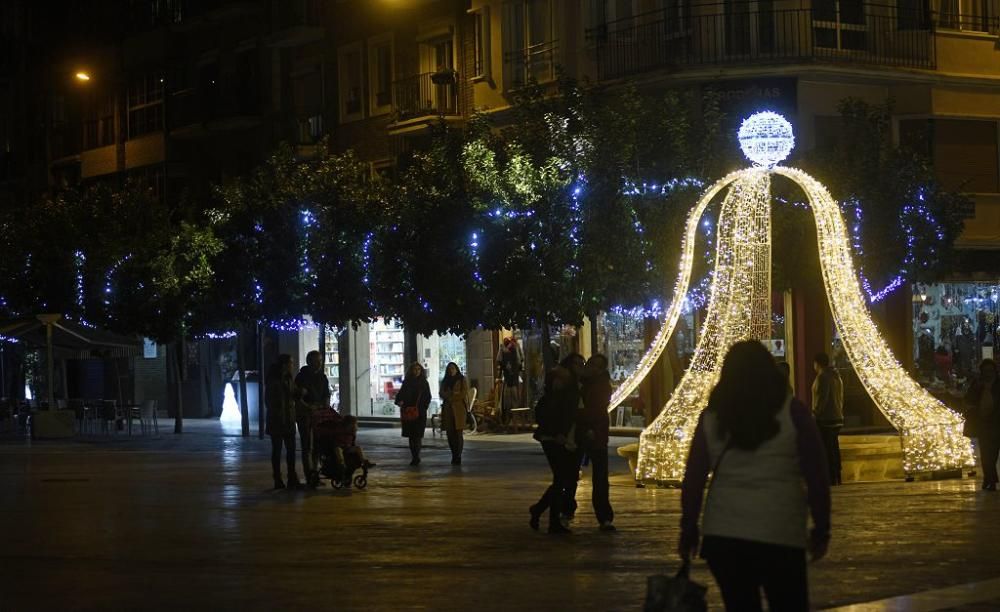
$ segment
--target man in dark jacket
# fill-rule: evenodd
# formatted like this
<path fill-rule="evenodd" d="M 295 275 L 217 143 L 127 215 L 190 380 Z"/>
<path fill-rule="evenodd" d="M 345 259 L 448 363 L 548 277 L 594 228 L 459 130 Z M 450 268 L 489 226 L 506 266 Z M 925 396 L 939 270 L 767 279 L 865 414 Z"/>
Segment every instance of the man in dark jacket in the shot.
<path fill-rule="evenodd" d="M 583 409 L 577 422 L 577 436 L 581 450 L 590 458 L 592 483 L 592 503 L 601 531 L 614 531 L 613 519 L 614 514 L 609 497 L 609 477 L 608 450 L 610 422 L 608 412 L 612 389 L 607 357 L 596 353 L 587 362 L 582 381 L 581 390 Z"/>
<path fill-rule="evenodd" d="M 312 423 L 314 411 L 329 408 L 330 396 L 329 382 L 323 371 L 322 357 L 319 351 L 310 351 L 306 357 L 307 364 L 301 368 L 295 380 L 295 385 L 299 390 L 300 394 L 296 410 L 296 419 L 301 445 L 301 455 L 303 467 L 308 486 L 315 487 L 319 480 L 313 457 L 312 430 Z"/>
<path fill-rule="evenodd" d="M 841 485 L 841 458 L 839 444 L 839 433 L 844 424 L 843 407 L 843 385 L 840 375 L 831 365 L 829 356 L 822 352 L 817 354 L 814 360 L 814 369 L 817 375 L 812 387 L 812 410 L 818 426 L 826 453 L 831 485 Z"/>

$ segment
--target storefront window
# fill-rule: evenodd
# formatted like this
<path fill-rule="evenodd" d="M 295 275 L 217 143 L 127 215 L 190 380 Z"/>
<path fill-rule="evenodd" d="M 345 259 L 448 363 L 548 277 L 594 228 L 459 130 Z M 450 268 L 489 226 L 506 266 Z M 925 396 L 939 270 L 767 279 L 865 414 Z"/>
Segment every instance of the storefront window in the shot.
<path fill-rule="evenodd" d="M 580 352 L 580 341 L 577 328 L 570 325 L 554 326 L 550 326 L 550 337 L 548 346 L 544 346 L 540 326 L 513 331 L 513 336 L 517 341 L 523 354 L 522 375 L 522 384 L 516 403 L 520 406 L 533 406 L 543 393 L 545 376 L 545 351 L 549 352 L 552 365 L 571 354 Z"/>
<path fill-rule="evenodd" d="M 625 311 L 603 313 L 597 319 L 597 352 L 603 353 L 608 359 L 610 373 L 614 384 L 618 385 L 634 372 L 646 349 L 644 338 L 644 317 L 640 314 Z"/>
<path fill-rule="evenodd" d="M 340 397 L 339 380 L 339 358 L 337 334 L 335 329 L 328 326 L 325 331 L 325 372 L 329 382 L 331 394 L 331 402 L 333 406 L 339 406 Z"/>
<path fill-rule="evenodd" d="M 426 370 L 429 384 L 431 389 L 432 397 L 429 413 L 434 414 L 440 410 L 439 385 L 444 376 L 447 363 L 454 362 L 464 374 L 468 375 L 466 353 L 466 341 L 460 336 L 449 334 L 441 335 L 433 334 L 428 337 L 418 336 L 417 340 L 418 352 L 421 358 L 421 362 Z"/>
<path fill-rule="evenodd" d="M 369 326 L 369 343 L 371 364 L 370 377 L 373 416 L 398 417 L 398 409 L 394 403 L 395 397 L 401 387 L 405 372 L 404 335 L 403 327 L 382 319 L 378 319 Z"/>
<path fill-rule="evenodd" d="M 943 283 L 931 284 L 918 283 L 912 285 L 914 356 L 919 382 L 932 388 L 956 389 L 962 387 L 970 376 L 975 374 L 979 361 L 985 358 L 993 358 L 997 348 L 997 327 L 1000 314 L 1000 282 Z"/>

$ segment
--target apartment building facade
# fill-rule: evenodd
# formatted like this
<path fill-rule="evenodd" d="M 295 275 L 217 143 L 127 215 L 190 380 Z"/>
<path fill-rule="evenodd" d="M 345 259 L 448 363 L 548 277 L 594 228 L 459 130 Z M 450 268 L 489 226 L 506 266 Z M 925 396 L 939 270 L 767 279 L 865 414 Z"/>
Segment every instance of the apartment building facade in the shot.
<path fill-rule="evenodd" d="M 946 283 L 900 289 L 878 305 L 896 325 L 888 332 L 904 362 L 919 360 L 920 336 L 930 336 L 933 344 L 966 345 L 955 336 L 967 319 L 973 326 L 975 356 L 984 356 L 995 337 L 1000 273 L 993 264 L 1000 249 L 1000 11 L 999 0 L 817 0 L 708 3 L 677 0 L 355 0 L 225 1 L 142 0 L 121 3 L 129 25 L 121 43 L 89 58 L 92 81 L 71 85 L 82 103 L 81 146 L 52 154 L 52 181 L 111 180 L 130 175 L 148 176 L 168 198 L 251 169 L 281 141 L 292 142 L 303 157 L 325 136 L 339 149 L 352 149 L 378 173 L 392 174 L 401 155 L 424 144 L 431 125 L 442 120 L 459 126 L 475 112 L 502 114 L 511 105 L 511 94 L 530 80 L 553 83 L 560 72 L 607 86 L 632 82 L 643 88 L 710 87 L 721 92 L 734 113 L 765 106 L 786 113 L 794 123 L 799 146 L 808 149 L 836 136 L 837 103 L 848 95 L 877 103 L 894 100 L 893 139 L 923 138 L 943 184 L 970 193 L 975 202 L 959 242 L 967 265 Z M 325 334 L 330 376 L 351 376 L 350 412 L 392 417 L 391 399 L 406 361 L 420 358 L 437 377 L 445 359 L 459 361 L 483 390 L 492 388 L 496 334 L 472 332 L 466 337 L 415 338 L 387 321 L 339 335 Z M 799 358 L 829 346 L 834 332 L 819 295 L 785 300 L 786 344 Z M 641 354 L 650 329 L 639 320 L 596 321 L 602 351 L 616 353 L 622 373 Z M 283 349 L 302 354 L 320 342 L 315 329 L 282 338 Z M 590 351 L 588 331 L 558 334 L 566 349 Z M 539 338 L 523 330 L 524 347 L 540 351 Z M 807 385 L 806 365 L 800 362 L 795 376 L 800 389 Z M 686 344 L 690 346 L 698 320 L 692 316 Z M 660 405 L 656 395 L 647 391 L 646 405 Z M 827 331 L 792 334 L 792 328 Z"/>
<path fill-rule="evenodd" d="M 997 339 L 1000 235 L 1000 4 L 993 0 L 903 0 L 873 3 L 860 0 L 705 2 L 674 0 L 471 0 L 469 10 L 474 20 L 473 56 L 480 67 L 472 77 L 475 109 L 499 113 L 510 104 L 509 93 L 531 79 L 542 83 L 556 79 L 559 72 L 610 87 L 627 82 L 649 90 L 677 87 L 711 88 L 721 93 L 728 112 L 743 113 L 768 108 L 786 114 L 795 125 L 797 146 L 806 150 L 827 145 L 837 138 L 839 102 L 849 96 L 877 104 L 893 100 L 892 133 L 895 143 L 922 142 L 944 187 L 970 194 L 975 207 L 965 213 L 965 227 L 957 244 L 960 265 L 944 283 L 906 285 L 871 307 L 885 324 L 884 331 L 900 359 L 919 374 L 922 382 L 945 394 L 956 387 L 954 379 L 966 377 L 980 358 L 993 355 Z M 807 394 L 812 372 L 808 362 L 814 352 L 836 350 L 835 330 L 823 295 L 800 292 L 774 301 L 784 332 L 778 357 L 790 360 L 801 396 Z M 649 335 L 639 323 L 614 320 L 611 327 L 597 321 L 605 352 L 622 352 L 625 371 Z M 929 366 L 929 351 L 945 349 L 955 361 L 947 375 Z M 858 425 L 878 424 L 869 407 L 852 416 Z M 661 405 L 662 394 L 648 391 L 642 403 Z M 611 328 L 628 330 L 615 340 Z"/>

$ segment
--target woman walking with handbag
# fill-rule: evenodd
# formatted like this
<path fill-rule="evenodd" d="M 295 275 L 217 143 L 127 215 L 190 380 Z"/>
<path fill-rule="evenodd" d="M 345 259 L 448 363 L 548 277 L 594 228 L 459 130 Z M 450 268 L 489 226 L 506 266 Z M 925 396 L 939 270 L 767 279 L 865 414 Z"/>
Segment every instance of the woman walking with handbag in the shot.
<path fill-rule="evenodd" d="M 452 465 L 461 465 L 464 442 L 463 432 L 465 427 L 468 404 L 468 386 L 465 378 L 456 363 L 451 362 L 446 365 L 445 374 L 440 386 L 440 395 L 442 402 L 441 419 L 442 425 L 446 433 L 452 456 Z"/>
<path fill-rule="evenodd" d="M 395 404 L 400 407 L 400 413 L 402 425 L 402 436 L 408 438 L 411 455 L 410 466 L 416 466 L 420 464 L 420 454 L 424 432 L 426 428 L 426 417 L 431 398 L 430 389 L 423 366 L 415 361 L 411 366 L 395 399 Z"/>
<path fill-rule="evenodd" d="M 1000 453 L 1000 379 L 995 362 L 991 359 L 984 359 L 979 366 L 980 375 L 970 386 L 965 399 L 966 405 L 964 434 L 968 437 L 977 439 L 983 473 L 982 490 L 996 491 L 998 482 L 997 460 Z"/>
<path fill-rule="evenodd" d="M 696 427 L 682 485 L 682 512 L 679 554 L 686 561 L 699 549 L 699 519 L 708 473 L 713 473 L 705 506 L 701 552 L 719 586 L 727 611 L 761 611 L 761 589 L 772 611 L 809 610 L 806 559 L 807 548 L 814 562 L 825 555 L 830 537 L 830 487 L 820 434 L 808 407 L 796 400 L 768 350 L 757 341 L 745 341 L 735 344 L 726 355 L 719 380 Z M 811 512 L 814 528 L 807 533 L 807 512 Z"/>

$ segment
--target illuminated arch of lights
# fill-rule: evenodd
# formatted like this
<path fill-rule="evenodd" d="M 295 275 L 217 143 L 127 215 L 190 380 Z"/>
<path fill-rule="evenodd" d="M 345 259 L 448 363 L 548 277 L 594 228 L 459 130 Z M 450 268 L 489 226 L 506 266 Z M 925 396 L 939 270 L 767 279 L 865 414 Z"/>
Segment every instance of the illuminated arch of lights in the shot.
<path fill-rule="evenodd" d="M 718 377 L 723 355 L 734 342 L 750 338 L 762 340 L 770 337 L 771 241 L 771 177 L 778 174 L 796 183 L 804 191 L 815 216 L 822 275 L 834 320 L 846 351 L 866 391 L 901 435 L 904 471 L 909 474 L 958 468 L 974 464 L 970 442 L 962 436 L 962 419 L 917 384 L 893 356 L 868 313 L 851 252 L 851 240 L 838 205 L 821 183 L 800 170 L 777 166 L 795 146 L 791 125 L 776 113 L 760 113 L 745 120 L 738 135 L 742 150 L 756 165 L 730 174 L 708 188 L 688 217 L 683 238 L 680 265 L 673 296 L 685 296 L 690 285 L 698 224 L 708 204 L 726 188 L 718 225 L 715 265 L 704 325 L 692 362 L 657 419 L 641 434 L 637 479 L 649 481 L 676 481 L 682 477 L 687 453 L 697 420 Z M 615 391 L 610 408 L 614 409 L 635 390 L 662 354 L 681 314 L 683 299 L 674 299 L 665 313 L 664 322 L 634 373 Z"/>

